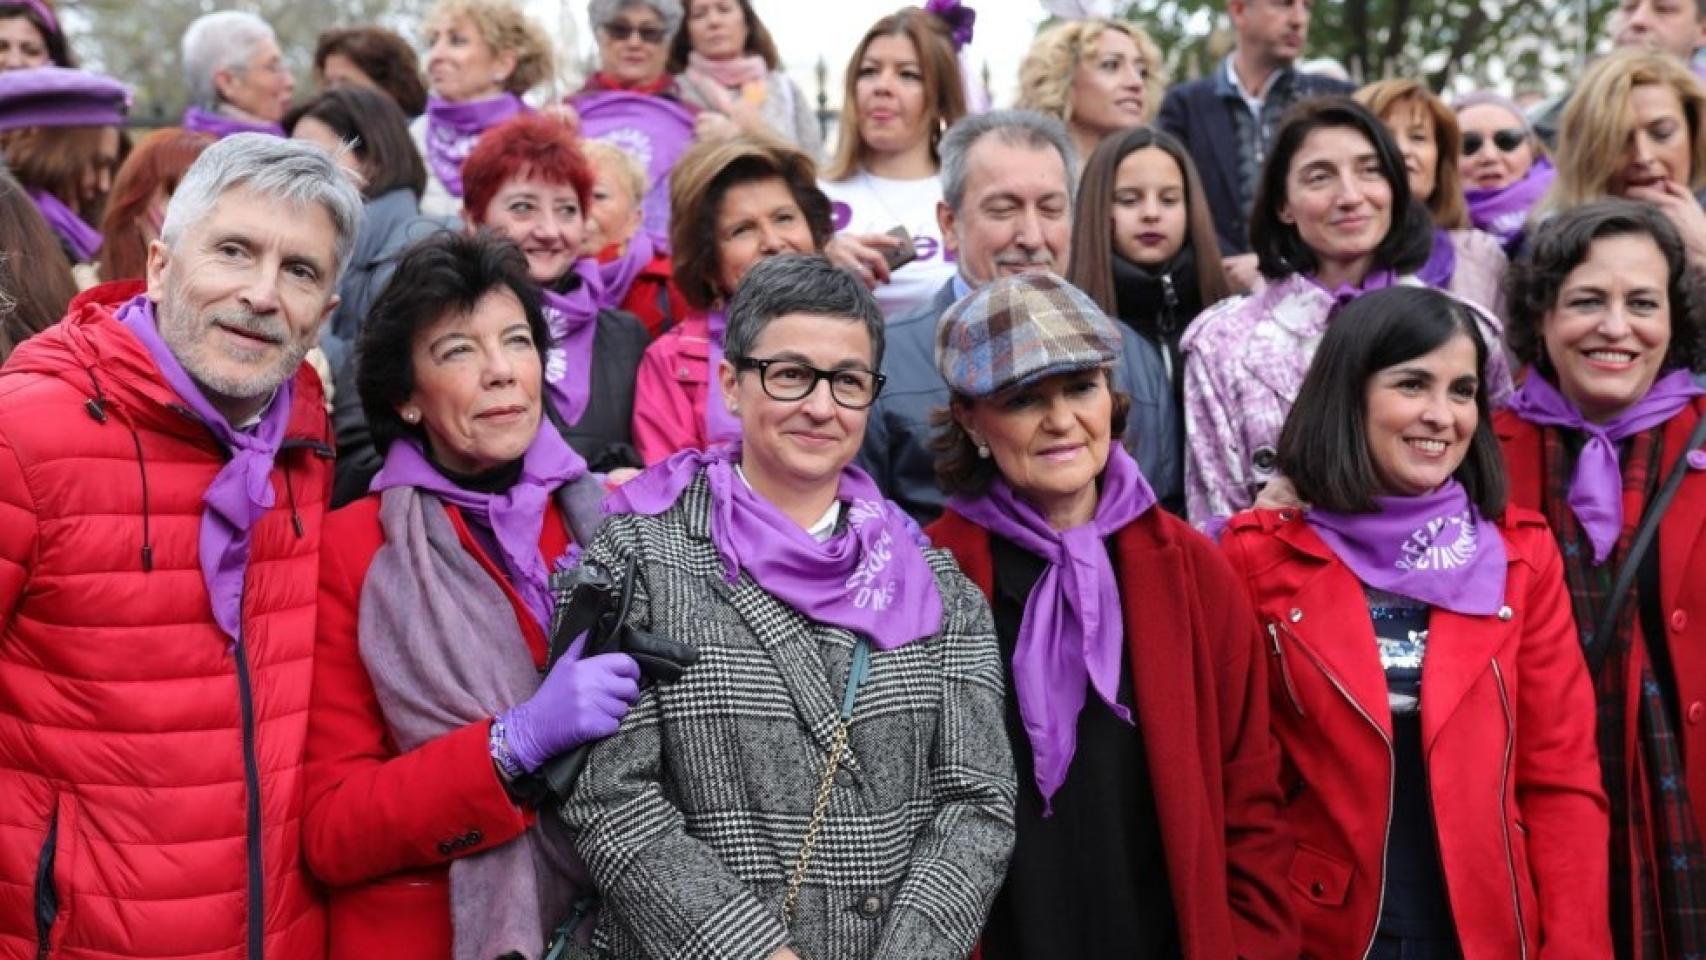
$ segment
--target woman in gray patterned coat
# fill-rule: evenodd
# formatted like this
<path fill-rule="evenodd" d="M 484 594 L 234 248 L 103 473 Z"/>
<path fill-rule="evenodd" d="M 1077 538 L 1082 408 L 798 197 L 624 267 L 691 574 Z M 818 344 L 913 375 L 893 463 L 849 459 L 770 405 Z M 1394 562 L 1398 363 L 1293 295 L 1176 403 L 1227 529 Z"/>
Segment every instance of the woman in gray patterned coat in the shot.
<path fill-rule="evenodd" d="M 754 267 L 733 300 L 717 398 L 741 421 L 742 442 L 707 452 L 683 451 L 616 491 L 606 525 L 585 560 L 618 573 L 635 559 L 638 580 L 630 624 L 692 644 L 701 658 L 677 683 L 646 690 L 616 734 L 593 750 L 573 796 L 562 811 L 604 900 L 594 945 L 612 956 L 761 960 L 966 957 L 1003 875 L 1013 839 L 1014 771 L 1004 729 L 1003 670 L 986 601 L 944 552 L 924 549 L 918 529 L 851 462 L 862 438 L 866 409 L 881 388 L 882 314 L 863 286 L 819 257 L 779 256 Z"/>

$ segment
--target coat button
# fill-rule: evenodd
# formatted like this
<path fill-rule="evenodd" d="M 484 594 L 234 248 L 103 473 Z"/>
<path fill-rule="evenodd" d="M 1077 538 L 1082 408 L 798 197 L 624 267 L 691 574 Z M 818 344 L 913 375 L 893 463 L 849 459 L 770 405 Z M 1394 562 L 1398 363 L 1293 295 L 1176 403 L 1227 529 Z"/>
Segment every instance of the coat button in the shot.
<path fill-rule="evenodd" d="M 1685 611 L 1681 609 L 1676 609 L 1672 614 L 1670 618 L 1670 625 L 1673 631 L 1684 631 L 1687 627 L 1688 621 L 1688 617 Z"/>
<path fill-rule="evenodd" d="M 1694 701 L 1688 706 L 1686 714 L 1686 720 L 1691 725 L 1697 725 L 1704 719 L 1706 719 L 1706 704 L 1699 701 Z"/>
<path fill-rule="evenodd" d="M 1303 613 L 1300 608 L 1292 608 L 1289 612 L 1288 617 L 1291 623 L 1295 623 L 1300 622 L 1303 617 Z"/>
<path fill-rule="evenodd" d="M 463 838 L 468 846 L 475 846 L 482 842 L 483 838 L 482 832 L 476 828 L 468 832 Z"/>
<path fill-rule="evenodd" d="M 455 849 L 450 841 L 442 841 L 437 844 L 437 849 L 440 854 L 447 857 L 452 855 Z"/>
<path fill-rule="evenodd" d="M 1507 605 L 1502 605 L 1497 613 L 1498 619 L 1507 622 L 1513 619 L 1514 611 Z"/>
<path fill-rule="evenodd" d="M 1326 892 L 1326 888 L 1323 882 L 1318 880 L 1311 883 L 1310 890 L 1312 896 L 1316 898 L 1324 897 Z"/>
<path fill-rule="evenodd" d="M 1295 516 L 1294 512 L 1288 509 L 1280 511 L 1279 518 L 1282 522 L 1291 522 Z"/>
<path fill-rule="evenodd" d="M 857 908 L 860 915 L 868 919 L 877 917 L 882 913 L 883 905 L 881 898 L 875 895 L 868 895 L 861 900 Z"/>

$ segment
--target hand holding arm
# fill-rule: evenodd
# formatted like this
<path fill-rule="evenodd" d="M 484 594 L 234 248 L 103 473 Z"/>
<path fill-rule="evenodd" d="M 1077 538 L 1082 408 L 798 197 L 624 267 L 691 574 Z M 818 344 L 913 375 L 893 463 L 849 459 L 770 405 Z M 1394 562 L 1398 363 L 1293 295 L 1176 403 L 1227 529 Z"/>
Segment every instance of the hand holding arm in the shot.
<path fill-rule="evenodd" d="M 580 659 L 586 639 L 584 633 L 550 671 L 536 695 L 505 712 L 499 719 L 504 728 L 504 743 L 508 754 L 525 773 L 532 773 L 553 757 L 582 744 L 611 736 L 639 694 L 639 667 L 630 656 L 618 652 Z"/>

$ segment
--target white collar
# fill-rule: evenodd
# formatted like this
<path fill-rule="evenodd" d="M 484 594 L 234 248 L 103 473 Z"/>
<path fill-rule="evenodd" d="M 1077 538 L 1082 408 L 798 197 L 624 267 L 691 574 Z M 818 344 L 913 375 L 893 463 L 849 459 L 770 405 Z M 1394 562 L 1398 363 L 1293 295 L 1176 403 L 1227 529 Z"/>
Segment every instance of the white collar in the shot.
<path fill-rule="evenodd" d="M 1225 70 L 1229 81 L 1233 88 L 1253 111 L 1259 113 L 1266 98 L 1285 68 L 1280 68 L 1271 72 L 1259 91 L 1252 93 L 1245 88 L 1234 66 L 1237 54 L 1235 51 L 1225 59 Z"/>
<path fill-rule="evenodd" d="M 831 537 L 838 522 L 842 506 L 839 500 L 832 500 L 828 509 L 817 521 L 805 528 L 807 534 L 820 543 L 826 541 Z M 742 483 L 756 494 L 757 492 L 752 486 L 740 464 L 735 464 L 735 470 Z"/>

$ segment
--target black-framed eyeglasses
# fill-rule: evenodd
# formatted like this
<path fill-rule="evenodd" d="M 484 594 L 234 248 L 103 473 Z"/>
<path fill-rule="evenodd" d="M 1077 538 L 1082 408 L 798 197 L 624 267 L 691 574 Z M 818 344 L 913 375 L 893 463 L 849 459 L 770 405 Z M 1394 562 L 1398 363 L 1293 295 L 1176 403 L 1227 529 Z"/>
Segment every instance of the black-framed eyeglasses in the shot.
<path fill-rule="evenodd" d="M 772 399 L 785 402 L 802 400 L 812 394 L 820 381 L 829 381 L 831 397 L 836 404 L 847 409 L 862 410 L 872 405 L 880 393 L 886 377 L 880 373 L 858 368 L 823 370 L 799 361 L 779 358 L 767 359 L 744 357 L 733 361 L 738 371 L 754 370 L 759 371 L 762 389 Z"/>
<path fill-rule="evenodd" d="M 1491 141 L 1499 151 L 1506 153 L 1514 152 L 1528 139 L 1526 131 L 1520 128 L 1509 128 L 1496 131 L 1491 135 Z M 1463 156 L 1471 156 L 1479 152 L 1487 140 L 1485 136 L 1477 131 L 1463 134 Z"/>
<path fill-rule="evenodd" d="M 616 42 L 624 42 L 637 33 L 642 42 L 652 45 L 660 45 L 667 39 L 668 33 L 661 27 L 644 27 L 621 21 L 615 21 L 601 25 L 600 29 Z"/>

